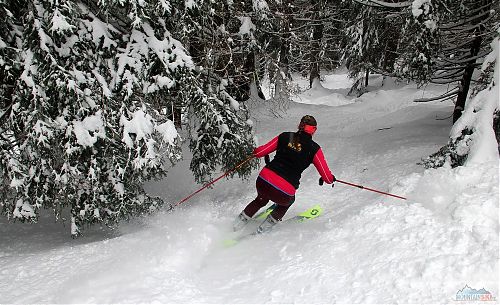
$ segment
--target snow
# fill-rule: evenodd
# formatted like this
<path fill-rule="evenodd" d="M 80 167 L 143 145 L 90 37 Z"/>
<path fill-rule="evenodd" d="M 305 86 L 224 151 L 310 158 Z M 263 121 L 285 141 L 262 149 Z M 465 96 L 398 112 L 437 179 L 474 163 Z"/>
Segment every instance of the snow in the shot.
<path fill-rule="evenodd" d="M 33 209 L 29 203 L 25 203 L 22 199 L 18 199 L 16 203 L 16 206 L 12 216 L 15 218 L 26 219 L 32 217 L 36 217 L 35 213 Z"/>
<path fill-rule="evenodd" d="M 41 145 L 46 145 L 48 144 L 48 140 L 53 137 L 53 132 L 46 122 L 38 119 L 33 128 L 37 137 L 37 143 Z"/>
<path fill-rule="evenodd" d="M 122 141 L 130 148 L 134 148 L 134 143 L 138 143 L 137 156 L 132 162 L 136 168 L 142 168 L 146 165 L 154 164 L 158 151 L 155 146 L 157 143 L 153 137 L 154 131 L 158 132 L 165 142 L 172 144 L 178 136 L 176 129 L 172 121 L 167 121 L 162 124 L 158 124 L 149 114 L 145 113 L 145 107 L 130 114 L 131 118 L 130 120 L 124 115 L 121 116 L 120 121 L 120 125 L 123 126 L 123 134 Z M 115 186 L 118 192 L 122 193 L 123 186 Z M 144 140 L 144 144 L 140 142 Z"/>
<path fill-rule="evenodd" d="M 44 51 L 50 53 L 49 47 L 46 44 L 53 45 L 53 43 L 50 37 L 45 32 L 39 20 L 40 19 L 35 18 L 33 21 L 34 26 L 37 31 L 38 35 L 38 37 L 40 40 L 40 48 Z M 39 16 L 43 16 L 44 14 L 44 9 L 42 5 L 40 4 L 35 4 L 36 12 Z"/>
<path fill-rule="evenodd" d="M 13 188 L 17 188 L 23 185 L 24 183 L 24 179 L 18 179 L 14 177 L 11 181 L 10 186 Z"/>
<path fill-rule="evenodd" d="M 85 147 L 91 147 L 96 143 L 98 138 L 105 138 L 106 136 L 104 127 L 104 123 L 102 119 L 101 111 L 100 110 L 94 115 L 87 116 L 87 117 L 81 121 L 73 120 L 73 131 L 77 140 L 78 144 Z"/>
<path fill-rule="evenodd" d="M 224 92 L 224 95 L 229 102 L 230 105 L 233 110 L 238 111 L 240 109 L 240 105 L 239 102 L 234 99 L 231 95 L 226 92 Z"/>
<path fill-rule="evenodd" d="M 173 145 L 175 141 L 178 137 L 178 134 L 174 124 L 171 120 L 168 120 L 164 123 L 156 126 L 155 129 L 157 131 L 162 135 L 164 142 L 168 143 L 172 145 Z"/>
<path fill-rule="evenodd" d="M 100 84 L 103 91 L 104 96 L 108 97 L 108 98 L 112 97 L 112 93 L 104 77 L 99 73 L 97 69 L 93 69 L 92 72 L 95 78 L 99 83 Z M 74 69 L 75 71 L 77 70 L 75 69 Z"/>
<path fill-rule="evenodd" d="M 313 82 L 312 88 L 294 99 L 298 102 L 310 104 L 319 104 L 331 106 L 338 106 L 353 103 L 354 101 L 352 98 L 347 96 L 349 90 L 348 86 L 348 80 L 345 74 L 339 75 L 329 75 L 328 84 L 335 86 L 340 83 L 344 85 L 345 88 L 337 88 L 331 89 L 323 87 L 323 86 L 317 78 Z M 303 89 L 307 88 L 309 84 L 307 81 L 307 84 L 303 83 L 298 85 Z"/>
<path fill-rule="evenodd" d="M 185 7 L 188 9 L 192 9 L 197 7 L 197 4 L 195 0 L 185 0 Z"/>
<path fill-rule="evenodd" d="M 429 12 L 431 0 L 414 0 L 412 4 L 412 13 L 415 18 L 419 17 L 420 15 L 424 13 L 427 15 Z"/>
<path fill-rule="evenodd" d="M 424 23 L 425 26 L 432 31 L 435 31 L 436 30 L 438 26 L 436 21 L 434 20 L 426 20 Z"/>
<path fill-rule="evenodd" d="M 436 30 L 438 27 L 436 17 L 437 19 L 437 17 L 433 15 L 431 11 L 432 5 L 431 0 L 414 0 L 412 3 L 411 8 L 412 14 L 415 18 L 419 18 L 422 14 L 424 15 L 424 19 L 423 23 L 431 32 Z"/>
<path fill-rule="evenodd" d="M 79 3 L 79 7 L 82 12 L 90 17 L 90 20 L 80 20 L 85 26 L 87 31 L 91 33 L 93 39 L 92 39 L 96 46 L 100 46 L 101 38 L 102 40 L 102 48 L 108 48 L 111 46 L 116 46 L 116 42 L 112 38 L 110 31 L 117 33 L 119 32 L 114 26 L 104 23 L 91 12 L 89 10 L 83 3 Z M 87 33 L 79 33 L 80 37 Z"/>
<path fill-rule="evenodd" d="M 164 32 L 164 39 L 157 38 L 152 28 L 146 23 L 141 24 L 143 32 L 136 29 L 132 30 L 129 41 L 123 52 L 117 56 L 117 69 L 116 76 L 110 85 L 111 88 L 122 80 L 127 91 L 127 99 L 132 93 L 134 84 L 139 84 L 139 76 L 132 71 L 141 71 L 145 69 L 146 62 L 157 59 L 165 66 L 164 73 L 167 75 L 174 72 L 180 67 L 194 68 L 194 64 L 191 58 L 187 54 L 181 43 L 171 37 L 170 33 Z M 146 86 L 144 89 L 145 93 L 151 93 L 165 86 L 169 88 L 175 83 L 167 78 L 155 78 L 155 85 Z"/>
<path fill-rule="evenodd" d="M 25 82 L 27 86 L 32 88 L 32 92 L 36 97 L 36 90 L 35 83 L 33 79 L 32 75 L 36 74 L 36 66 L 33 65 L 33 54 L 31 51 L 27 50 L 26 49 L 25 54 L 24 67 L 23 72 L 20 77 L 21 80 Z"/>
<path fill-rule="evenodd" d="M 254 32 L 256 28 L 252 21 L 250 17 L 238 17 L 241 23 L 238 34 L 243 36 L 244 35 L 251 35 L 252 33 L 253 30 Z"/>
<path fill-rule="evenodd" d="M 321 145 L 332 171 L 339 179 L 407 197 L 405 201 L 336 183 L 334 188 L 317 185 L 318 174 L 312 166 L 304 173 L 296 201 L 285 218 L 290 217 L 317 204 L 323 206 L 324 214 L 311 222 L 282 224 L 269 234 L 249 239 L 229 248 L 223 246 L 224 239 L 228 237 L 232 220 L 255 195 L 255 172 L 249 182 L 236 179 L 218 181 L 212 189 L 206 189 L 172 212 L 161 212 L 152 217 L 136 219 L 111 230 L 96 226 L 84 229 L 84 237 L 72 240 L 67 229 L 46 214 L 37 225 L 7 224 L 0 218 L 0 303 L 343 303 L 453 303 L 467 287 L 478 291 L 483 288 L 498 298 L 499 164 L 489 150 L 477 150 L 485 158 L 484 162 L 469 162 L 463 167 L 453 168 L 425 169 L 416 163 L 447 143 L 452 119 L 443 119 L 453 112 L 452 102 L 412 103 L 414 98 L 446 92 L 446 87 L 432 86 L 421 89 L 414 84 L 398 83 L 374 74 L 370 79 L 369 92 L 358 98 L 345 96 L 351 84 L 343 72 L 325 75 L 325 81 L 300 94 L 281 118 L 260 114 L 252 118 L 257 140 L 262 144 L 284 130 L 295 130 L 301 116 L 312 113 L 318 121 L 318 130 L 313 138 Z M 169 170 L 169 176 L 163 180 L 146 184 L 149 193 L 161 196 L 169 202 L 176 202 L 198 189 L 189 173 L 189 157 Z M 308 87 L 308 79 L 297 82 L 299 87 Z M 125 130 L 149 125 L 133 124 Z M 132 118 L 144 118 L 137 111 Z M 492 141 L 489 135 L 481 140 Z M 485 94 L 482 99 L 493 98 Z"/>
<path fill-rule="evenodd" d="M 123 127 L 123 136 L 122 140 L 128 147 L 133 148 L 133 141 L 130 135 L 133 134 L 134 136 L 134 140 L 138 142 L 143 139 L 148 138 L 152 132 L 154 127 L 151 116 L 147 114 L 141 109 L 139 109 L 132 114 L 131 120 L 128 120 L 123 114 L 120 120 L 120 123 Z"/>
<path fill-rule="evenodd" d="M 191 68 L 195 66 L 191 58 L 186 52 L 180 42 L 171 37 L 170 33 L 166 32 L 164 34 L 166 38 L 160 40 L 156 37 L 152 28 L 147 24 L 143 24 L 143 29 L 146 35 L 147 35 L 146 39 L 148 43 L 143 45 L 145 45 L 152 49 L 151 50 L 155 52 L 158 57 L 163 63 L 164 65 L 168 66 L 171 71 L 175 71 L 179 67 L 187 67 Z"/>
<path fill-rule="evenodd" d="M 161 88 L 165 86 L 170 89 L 175 83 L 175 81 L 168 77 L 164 76 L 161 76 L 159 75 L 154 77 L 156 79 L 157 85 L 158 83 L 159 88 Z"/>
<path fill-rule="evenodd" d="M 70 30 L 75 27 L 73 26 L 67 22 L 66 18 L 60 13 L 59 9 L 55 9 L 51 22 L 51 24 L 52 24 L 50 29 L 51 31 L 61 33 L 68 30 Z"/>
<path fill-rule="evenodd" d="M 264 0 L 254 0 L 252 1 L 253 5 L 253 10 L 256 12 L 265 12 L 269 11 L 269 7 L 266 1 Z"/>

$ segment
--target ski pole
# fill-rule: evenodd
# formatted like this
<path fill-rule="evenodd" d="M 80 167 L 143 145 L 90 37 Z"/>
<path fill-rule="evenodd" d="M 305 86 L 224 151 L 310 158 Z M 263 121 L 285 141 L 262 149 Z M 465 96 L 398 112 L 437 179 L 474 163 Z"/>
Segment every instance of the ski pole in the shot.
<path fill-rule="evenodd" d="M 179 205 L 193 197 L 195 195 L 208 187 L 224 177 L 235 171 L 249 161 L 254 158 L 253 154 L 237 165 L 233 168 L 226 172 L 222 175 L 215 179 L 205 184 L 204 186 L 188 196 L 173 206 L 172 207 L 172 208 Z"/>
<path fill-rule="evenodd" d="M 377 190 L 360 185 L 355 184 L 337 179 L 336 182 L 342 183 L 351 186 L 356 187 L 362 189 L 366 189 L 366 190 L 393 197 L 405 200 L 407 200 L 407 198 L 400 196 Z"/>

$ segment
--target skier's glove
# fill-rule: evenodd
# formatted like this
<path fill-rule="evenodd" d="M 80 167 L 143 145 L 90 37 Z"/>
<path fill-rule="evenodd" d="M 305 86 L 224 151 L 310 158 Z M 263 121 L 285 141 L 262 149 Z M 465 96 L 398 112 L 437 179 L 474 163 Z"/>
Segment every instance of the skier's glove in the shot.
<path fill-rule="evenodd" d="M 268 165 L 270 163 L 270 159 L 269 155 L 265 155 L 265 157 L 264 157 L 266 165 Z"/>
<path fill-rule="evenodd" d="M 324 183 L 324 181 L 322 177 L 320 177 L 319 180 L 319 184 L 321 187 Z M 333 182 L 335 182 L 337 180 L 335 176 L 333 176 L 332 189 L 334 186 Z"/>

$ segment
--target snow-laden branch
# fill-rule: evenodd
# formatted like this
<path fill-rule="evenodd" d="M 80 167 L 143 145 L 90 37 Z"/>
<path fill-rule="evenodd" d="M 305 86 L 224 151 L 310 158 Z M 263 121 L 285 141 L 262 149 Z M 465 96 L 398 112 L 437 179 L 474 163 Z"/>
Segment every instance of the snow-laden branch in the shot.
<path fill-rule="evenodd" d="M 436 73 L 432 78 L 432 80 L 443 80 L 448 79 L 455 78 L 459 76 L 462 76 L 465 68 L 467 67 L 465 66 L 461 66 L 463 67 L 457 67 L 452 70 L 443 71 L 440 73 Z"/>
<path fill-rule="evenodd" d="M 460 78 L 456 78 L 448 80 L 442 80 L 440 79 L 432 80 L 430 81 L 434 84 L 439 84 L 441 85 L 455 83 L 461 81 L 462 77 L 458 77 Z"/>
<path fill-rule="evenodd" d="M 468 63 L 473 63 L 478 59 L 482 58 L 491 52 L 483 52 L 473 57 L 465 57 L 464 55 L 464 58 L 459 60 L 452 60 L 444 58 L 443 57 L 443 61 L 448 63 L 451 64 L 456 64 L 458 65 Z"/>
<path fill-rule="evenodd" d="M 443 100 L 454 96 L 459 93 L 459 88 L 455 88 L 441 95 L 436 97 L 426 98 L 415 99 L 414 102 L 419 103 L 429 102 L 434 101 Z"/>
<path fill-rule="evenodd" d="M 372 6 L 377 7 L 397 8 L 404 8 L 408 7 L 412 5 L 413 1 L 396 2 L 396 3 L 389 2 L 378 0 L 354 0 L 354 1 L 364 5 Z"/>

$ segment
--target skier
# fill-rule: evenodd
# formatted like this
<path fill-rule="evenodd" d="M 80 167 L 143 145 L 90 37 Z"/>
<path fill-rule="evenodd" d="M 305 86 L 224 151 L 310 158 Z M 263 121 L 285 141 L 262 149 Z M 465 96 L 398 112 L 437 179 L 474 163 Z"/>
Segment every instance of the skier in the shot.
<path fill-rule="evenodd" d="M 267 205 L 269 201 L 273 201 L 276 205 L 272 212 L 257 229 L 257 233 L 262 233 L 270 231 L 274 225 L 280 221 L 295 200 L 295 193 L 299 186 L 299 182 L 302 173 L 312 162 L 320 175 L 322 180 L 331 185 L 336 179 L 330 170 L 324 157 L 322 150 L 318 144 L 312 140 L 312 136 L 317 129 L 317 123 L 314 117 L 310 115 L 306 115 L 301 119 L 297 132 L 284 132 L 267 143 L 254 149 L 253 155 L 258 158 L 266 156 L 266 165 L 260 173 L 256 181 L 257 197 L 251 202 L 246 207 L 238 216 L 233 224 L 233 230 L 237 231 L 243 228 L 259 209 Z M 271 162 L 267 162 L 268 154 L 277 150 L 275 157 Z"/>

